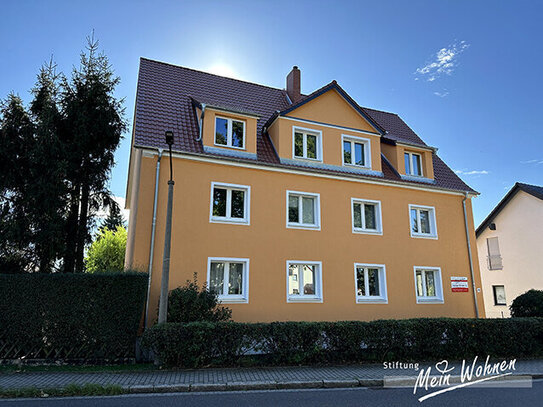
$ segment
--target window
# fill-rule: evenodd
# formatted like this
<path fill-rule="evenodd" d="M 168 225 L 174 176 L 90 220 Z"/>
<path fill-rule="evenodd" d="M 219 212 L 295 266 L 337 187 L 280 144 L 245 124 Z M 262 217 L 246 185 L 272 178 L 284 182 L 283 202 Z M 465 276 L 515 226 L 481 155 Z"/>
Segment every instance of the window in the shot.
<path fill-rule="evenodd" d="M 356 301 L 359 303 L 366 303 L 370 302 L 385 303 L 387 302 L 385 267 L 384 265 L 366 264 L 355 264 L 355 274 L 356 296 Z"/>
<path fill-rule="evenodd" d="M 354 198 L 351 199 L 352 205 L 352 227 L 353 233 L 361 233 L 382 234 L 381 209 L 381 205 L 380 201 L 362 200 Z"/>
<path fill-rule="evenodd" d="M 417 303 L 443 303 L 443 296 L 441 278 L 441 272 L 440 268 L 415 267 L 415 282 Z"/>
<path fill-rule="evenodd" d="M 422 162 L 420 154 L 407 152 L 404 153 L 405 169 L 406 175 L 422 176 Z"/>
<path fill-rule="evenodd" d="M 322 161 L 321 140 L 321 132 L 313 130 L 298 128 L 293 128 L 293 158 L 304 159 L 319 161 Z"/>
<path fill-rule="evenodd" d="M 243 149 L 245 144 L 245 122 L 243 121 L 228 118 L 216 117 L 215 124 L 215 144 L 217 145 L 235 148 Z"/>
<path fill-rule="evenodd" d="M 216 183 L 212 181 L 211 189 L 210 222 L 225 223 L 230 223 L 249 224 L 250 220 L 250 207 L 249 203 L 250 199 L 250 186 Z"/>
<path fill-rule="evenodd" d="M 417 237 L 437 239 L 437 232 L 435 216 L 435 211 L 434 207 L 409 205 L 411 237 Z"/>
<path fill-rule="evenodd" d="M 367 168 L 371 167 L 370 150 L 370 140 L 357 137 L 350 137 L 342 136 L 343 152 L 343 165 L 351 165 L 363 167 Z"/>
<path fill-rule="evenodd" d="M 320 196 L 317 194 L 293 191 L 287 191 L 287 227 L 292 228 L 299 228 L 320 229 L 320 213 L 319 202 Z"/>
<path fill-rule="evenodd" d="M 208 258 L 208 285 L 211 292 L 218 294 L 219 299 L 223 302 L 244 303 L 248 303 L 248 285 L 249 259 L 223 258 Z"/>
<path fill-rule="evenodd" d="M 500 286 L 493 286 L 494 302 L 495 305 L 507 305 L 505 294 L 505 290 L 503 285 L 498 285 Z"/>
<path fill-rule="evenodd" d="M 295 261 L 287 261 L 287 302 L 322 302 L 322 281 L 321 262 Z"/>
<path fill-rule="evenodd" d="M 500 254 L 500 250 L 499 246 L 498 237 L 493 237 L 491 238 L 487 238 L 487 244 L 488 254 L 487 258 L 489 270 L 499 270 L 503 269 L 502 258 Z"/>

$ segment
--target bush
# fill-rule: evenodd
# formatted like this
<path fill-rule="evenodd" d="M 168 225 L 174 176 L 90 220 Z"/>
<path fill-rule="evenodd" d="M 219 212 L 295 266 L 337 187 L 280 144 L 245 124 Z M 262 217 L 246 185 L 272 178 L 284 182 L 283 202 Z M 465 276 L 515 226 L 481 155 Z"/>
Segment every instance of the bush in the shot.
<path fill-rule="evenodd" d="M 513 317 L 543 317 L 543 291 L 539 290 L 532 289 L 514 299 L 510 307 L 511 315 Z"/>
<path fill-rule="evenodd" d="M 182 322 L 186 323 L 190 322 L 205 321 L 214 322 L 227 321 L 231 319 L 231 310 L 220 305 L 218 295 L 209 291 L 205 284 L 200 288 L 197 283 L 196 274 L 193 281 L 187 281 L 186 285 L 175 289 L 169 292 L 168 303 L 168 322 Z"/>
<path fill-rule="evenodd" d="M 127 238 L 127 232 L 124 227 L 118 226 L 115 231 L 107 228 L 102 228 L 98 233 L 96 238 L 92 243 L 88 250 L 85 260 L 85 268 L 87 273 L 106 272 L 119 272 L 124 270 L 124 262 Z"/>
<path fill-rule="evenodd" d="M 56 360 L 63 359 L 89 361 L 134 358 L 136 338 L 142 315 L 148 281 L 147 274 L 139 273 L 61 274 L 30 273 L 9 275 L 0 273 L 0 360 L 18 358 Z"/>
<path fill-rule="evenodd" d="M 379 362 L 396 360 L 413 361 L 436 360 L 458 360 L 478 355 L 496 357 L 543 357 L 543 319 L 535 318 L 495 319 L 457 319 L 437 318 L 433 319 L 385 320 L 367 322 L 357 321 L 317 322 L 238 323 L 234 322 L 167 323 L 154 326 L 145 332 L 142 343 L 144 347 L 153 351 L 163 365 L 192 368 L 212 365 L 235 366 L 250 363 L 264 365 L 287 365 L 298 364 Z"/>

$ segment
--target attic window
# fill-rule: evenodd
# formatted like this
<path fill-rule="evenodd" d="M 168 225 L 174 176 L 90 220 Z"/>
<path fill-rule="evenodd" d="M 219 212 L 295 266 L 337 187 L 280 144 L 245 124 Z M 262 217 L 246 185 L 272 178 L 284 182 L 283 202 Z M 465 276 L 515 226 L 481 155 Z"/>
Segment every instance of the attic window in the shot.
<path fill-rule="evenodd" d="M 293 130 L 293 157 L 297 159 L 303 159 L 317 161 L 322 161 L 322 156 L 321 143 L 322 133 L 318 131 L 294 127 Z"/>
<path fill-rule="evenodd" d="M 406 152 L 404 153 L 405 167 L 405 173 L 408 175 L 418 176 L 422 176 L 422 165 L 421 155 L 416 153 Z"/>
<path fill-rule="evenodd" d="M 215 145 L 216 145 L 234 148 L 244 149 L 245 143 L 245 122 L 238 120 L 227 118 L 217 116 L 215 120 Z"/>

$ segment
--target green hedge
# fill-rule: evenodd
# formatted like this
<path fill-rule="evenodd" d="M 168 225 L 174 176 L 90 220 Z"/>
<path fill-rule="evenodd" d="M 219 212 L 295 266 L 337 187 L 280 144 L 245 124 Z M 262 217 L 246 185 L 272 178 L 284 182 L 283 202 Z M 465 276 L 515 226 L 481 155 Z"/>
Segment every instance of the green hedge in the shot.
<path fill-rule="evenodd" d="M 135 344 L 145 300 L 147 284 L 147 274 L 143 273 L 65 274 L 35 274 L 0 274 L 0 360 L 13 359 L 79 360 L 88 361 L 129 359 L 135 357 Z"/>
<path fill-rule="evenodd" d="M 253 324 L 229 322 L 216 323 L 204 322 L 159 324 L 149 329 L 143 335 L 143 347 L 152 350 L 162 365 L 193 368 L 212 365 L 235 366 L 247 364 L 276 365 L 328 363 L 380 362 L 397 360 L 414 361 L 469 358 L 478 355 L 496 357 L 528 357 L 543 356 L 543 319 L 535 318 L 493 319 L 437 319 L 381 320 L 369 322 L 353 321 L 329 322 L 282 322 Z"/>

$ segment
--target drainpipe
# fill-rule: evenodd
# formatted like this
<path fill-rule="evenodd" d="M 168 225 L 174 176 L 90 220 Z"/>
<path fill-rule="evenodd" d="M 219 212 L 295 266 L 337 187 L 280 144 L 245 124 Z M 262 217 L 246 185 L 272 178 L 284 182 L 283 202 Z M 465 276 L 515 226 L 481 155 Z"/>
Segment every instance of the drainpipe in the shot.
<path fill-rule="evenodd" d="M 151 286 L 152 270 L 154 254 L 154 247 L 156 226 L 157 210 L 157 206 L 159 186 L 160 164 L 163 150 L 159 148 L 158 153 L 156 168 L 156 172 L 155 189 L 153 207 L 153 213 L 151 234 L 151 238 L 149 258 L 148 272 L 149 276 L 147 294 L 146 308 L 145 313 L 145 328 L 149 327 L 148 326 L 148 314 L 150 299 Z"/>
<path fill-rule="evenodd" d="M 199 135 L 196 141 L 200 141 L 202 139 L 203 127 L 203 120 L 205 113 L 206 104 L 204 103 L 201 104 L 202 109 L 199 121 Z"/>
<path fill-rule="evenodd" d="M 473 293 L 476 318 L 479 318 L 479 313 L 477 297 L 476 286 L 474 275 L 473 262 L 471 248 L 469 231 L 466 205 L 466 201 L 468 197 L 468 193 L 466 191 L 465 194 L 463 201 L 462 200 L 464 218 L 466 234 L 469 261 L 472 284 Z"/>

